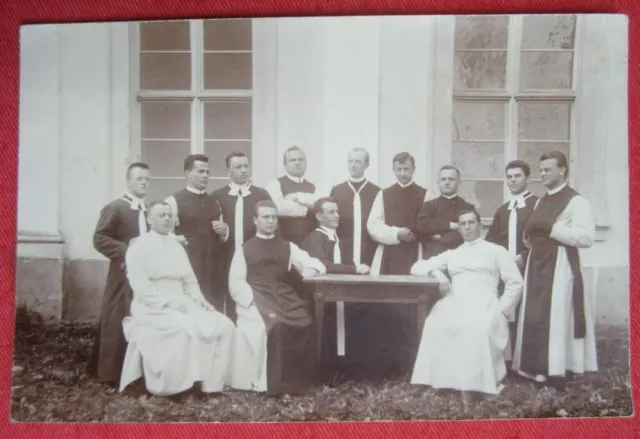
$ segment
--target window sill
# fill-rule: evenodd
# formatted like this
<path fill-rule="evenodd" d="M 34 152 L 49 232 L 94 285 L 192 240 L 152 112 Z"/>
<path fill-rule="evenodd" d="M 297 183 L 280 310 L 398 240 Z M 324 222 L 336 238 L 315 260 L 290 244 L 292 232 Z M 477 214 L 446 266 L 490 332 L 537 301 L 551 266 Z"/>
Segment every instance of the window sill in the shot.
<path fill-rule="evenodd" d="M 18 231 L 17 239 L 17 243 L 31 243 L 35 244 L 39 243 L 54 244 L 63 244 L 64 240 L 61 235 L 42 232 L 38 232 Z"/>

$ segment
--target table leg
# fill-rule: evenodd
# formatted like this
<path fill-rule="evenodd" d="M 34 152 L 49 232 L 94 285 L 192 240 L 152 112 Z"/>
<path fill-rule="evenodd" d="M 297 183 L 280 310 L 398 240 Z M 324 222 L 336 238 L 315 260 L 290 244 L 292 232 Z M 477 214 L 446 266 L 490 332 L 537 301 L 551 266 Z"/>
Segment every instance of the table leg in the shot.
<path fill-rule="evenodd" d="M 323 331 L 324 305 L 324 299 L 323 294 L 320 290 L 316 290 L 315 295 L 315 310 L 316 332 L 316 361 L 315 359 L 316 375 L 318 381 L 320 381 L 321 375 L 322 351 Z"/>

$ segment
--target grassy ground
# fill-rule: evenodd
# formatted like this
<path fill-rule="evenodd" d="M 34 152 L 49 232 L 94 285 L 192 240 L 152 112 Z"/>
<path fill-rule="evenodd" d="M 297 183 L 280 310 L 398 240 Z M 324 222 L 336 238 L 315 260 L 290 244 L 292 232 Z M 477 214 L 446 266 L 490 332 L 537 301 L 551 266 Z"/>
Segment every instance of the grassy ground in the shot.
<path fill-rule="evenodd" d="M 459 396 L 452 392 L 436 392 L 431 389 L 408 385 L 408 376 L 379 382 L 360 382 L 346 381 L 338 377 L 329 385 L 319 386 L 316 394 L 310 396 L 271 398 L 246 392 L 230 391 L 221 397 L 200 399 L 189 395 L 181 403 L 148 395 L 133 396 L 120 393 L 96 382 L 85 371 L 93 339 L 93 327 L 80 325 L 47 323 L 37 316 L 20 310 L 17 317 L 11 414 L 13 421 L 40 422 L 107 422 L 162 421 L 179 422 L 316 421 L 417 420 L 605 416 L 629 416 L 633 413 L 628 357 L 628 335 L 626 331 L 610 329 L 600 331 L 598 344 L 601 372 L 593 376 L 577 377 L 570 382 L 565 392 L 536 387 L 531 383 L 510 377 L 502 394 L 496 397 L 473 405 L 471 409 L 465 411 Z"/>

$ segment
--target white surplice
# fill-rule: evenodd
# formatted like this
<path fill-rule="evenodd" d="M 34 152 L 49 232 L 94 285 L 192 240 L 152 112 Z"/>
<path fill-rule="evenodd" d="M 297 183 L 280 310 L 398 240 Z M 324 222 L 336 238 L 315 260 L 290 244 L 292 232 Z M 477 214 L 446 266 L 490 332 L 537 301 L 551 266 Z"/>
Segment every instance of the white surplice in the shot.
<path fill-rule="evenodd" d="M 447 270 L 451 278 L 451 291 L 435 304 L 425 322 L 421 341 L 411 380 L 412 384 L 425 384 L 433 387 L 498 394 L 502 388 L 500 381 L 506 376 L 504 357 L 508 345 L 509 331 L 506 315 L 516 307 L 522 293 L 523 279 L 513 258 L 506 249 L 479 238 L 431 258 L 416 262 L 411 269 L 412 275 L 426 275 Z M 498 285 L 501 278 L 505 284 L 504 294 L 498 298 Z"/>
<path fill-rule="evenodd" d="M 267 333 L 264 321 L 254 302 L 253 290 L 247 281 L 247 267 L 243 249 L 239 247 L 235 252 L 231 264 L 229 279 L 229 291 L 236 304 L 237 319 L 236 323 L 237 327 L 228 379 L 229 385 L 235 389 L 263 392 L 267 391 Z M 292 266 L 304 277 L 326 273 L 326 268 L 318 259 L 310 257 L 309 254 L 293 243 L 289 243 L 290 249 L 289 270 Z M 265 236 L 258 233 L 256 236 L 261 239 L 273 239 L 275 235 Z"/>
<path fill-rule="evenodd" d="M 589 290 L 584 287 L 584 299 L 586 332 L 584 338 L 575 339 L 573 333 L 573 276 L 565 248 L 560 245 L 555 267 L 550 312 L 548 359 L 548 376 L 564 376 L 567 370 L 577 373 L 594 372 L 598 370 L 594 323 L 594 298 L 588 295 Z M 595 224 L 589 202 L 583 196 L 575 196 L 557 218 L 549 236 L 564 245 L 580 248 L 590 248 L 595 239 Z M 519 371 L 522 351 L 522 336 L 527 290 L 525 282 L 522 305 L 520 311 L 512 370 Z M 563 189 L 566 184 L 548 192 L 553 195 Z M 529 276 L 529 267 L 527 263 L 525 279 Z M 536 379 L 523 372 L 518 373 Z M 526 235 L 524 244 L 529 245 Z"/>
<path fill-rule="evenodd" d="M 128 344 L 120 386 L 120 390 L 143 375 L 150 394 L 167 395 L 179 393 L 192 387 L 194 383 L 200 381 L 202 392 L 218 392 L 223 390 L 235 327 L 231 320 L 214 309 L 202 295 L 185 251 L 172 235 L 162 235 L 152 231 L 131 243 L 126 255 L 127 276 L 133 291 L 131 315 L 123 320 L 123 328 Z"/>

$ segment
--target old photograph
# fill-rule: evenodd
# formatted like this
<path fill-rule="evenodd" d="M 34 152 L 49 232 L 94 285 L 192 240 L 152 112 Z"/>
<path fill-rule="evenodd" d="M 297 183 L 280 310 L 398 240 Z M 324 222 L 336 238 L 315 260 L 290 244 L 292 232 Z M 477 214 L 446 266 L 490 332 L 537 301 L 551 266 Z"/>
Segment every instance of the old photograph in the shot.
<path fill-rule="evenodd" d="M 12 422 L 220 422 L 369 421 L 621 417 L 633 415 L 629 351 L 628 19 L 625 15 L 566 14 L 562 15 L 475 15 L 252 18 L 22 25 L 20 36 L 20 92 L 15 344 L 12 369 L 11 416 Z"/>

